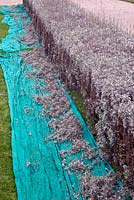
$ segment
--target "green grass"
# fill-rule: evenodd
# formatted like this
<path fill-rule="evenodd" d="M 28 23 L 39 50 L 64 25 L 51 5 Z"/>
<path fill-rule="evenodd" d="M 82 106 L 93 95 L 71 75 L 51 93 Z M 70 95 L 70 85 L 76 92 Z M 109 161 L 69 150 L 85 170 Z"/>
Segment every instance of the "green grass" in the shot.
<path fill-rule="evenodd" d="M 131 3 L 134 3 L 134 0 L 121 0 L 124 1 Z"/>
<path fill-rule="evenodd" d="M 12 162 L 11 143 L 11 136 L 10 123 L 10 119 L 8 103 L 7 91 L 6 86 L 3 75 L 1 67 L 0 68 L 0 200 L 15 200 L 17 199 L 16 195 L 16 191 L 14 178 L 12 166 Z"/>
<path fill-rule="evenodd" d="M 11 142 L 11 136 L 10 121 L 10 117 L 8 103 L 8 99 L 6 85 L 3 75 L 1 65 L 0 68 L 0 200 L 17 200 L 16 189 L 15 185 L 15 181 L 12 166 L 12 161 Z M 5 38 L 8 33 L 9 26 L 1 22 L 1 21 L 4 17 L 4 15 L 2 14 L 0 14 L 0 38 Z M 5 52 L 1 52 L 1 54 L 5 54 Z"/>
<path fill-rule="evenodd" d="M 5 55 L 6 55 L 6 52 L 2 51 L 1 53 L 0 51 L 0 54 Z"/>
<path fill-rule="evenodd" d="M 4 17 L 4 15 L 2 14 L 0 14 L 0 38 L 5 38 L 8 32 L 9 26 L 6 24 L 1 22 Z"/>
<path fill-rule="evenodd" d="M 92 132 L 93 132 L 94 136 L 96 136 L 96 132 L 95 125 L 97 122 L 97 118 L 95 116 L 89 117 L 88 112 L 86 106 L 84 102 L 84 100 L 81 94 L 79 93 L 81 92 L 75 91 L 71 91 L 70 93 L 78 109 L 86 123 Z"/>

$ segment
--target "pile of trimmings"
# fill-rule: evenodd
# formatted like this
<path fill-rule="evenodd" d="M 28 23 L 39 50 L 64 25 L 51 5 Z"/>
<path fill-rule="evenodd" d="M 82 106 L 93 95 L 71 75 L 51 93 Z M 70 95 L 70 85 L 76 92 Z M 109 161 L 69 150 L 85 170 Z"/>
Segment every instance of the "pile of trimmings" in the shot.
<path fill-rule="evenodd" d="M 50 137 L 54 139 L 58 138 L 56 139 L 62 141 L 70 140 L 72 141 L 74 139 L 80 139 L 82 137 L 82 133 L 81 126 L 78 120 L 75 116 L 72 111 L 70 111 L 66 113 L 62 116 L 57 119 L 53 118 L 49 123 L 49 125 L 52 129 L 52 130 L 54 133 L 54 135 Z"/>
<path fill-rule="evenodd" d="M 38 42 L 38 38 L 36 34 L 35 33 L 35 32 L 32 22 L 27 20 L 28 18 L 28 16 L 25 11 L 23 12 L 22 12 L 24 8 L 23 8 L 20 6 L 14 5 L 16 6 L 9 6 L 5 8 L 5 11 L 8 12 L 9 15 L 13 18 L 14 22 L 14 24 L 19 24 L 21 20 L 22 30 L 24 26 L 24 28 L 25 32 L 22 34 L 17 34 L 17 40 L 19 44 L 20 42 L 20 47 L 21 45 L 21 44 L 25 43 L 28 47 L 33 46 L 37 44 Z M 16 9 L 16 8 L 20 8 L 21 9 Z"/>
<path fill-rule="evenodd" d="M 117 182 L 117 178 L 115 172 L 114 175 L 111 171 L 107 176 L 99 177 L 97 177 L 89 175 L 90 174 L 86 171 L 81 179 L 81 193 L 85 200 L 86 199 L 90 199 L 92 197 L 93 200 L 126 200 L 125 195 L 123 190 L 120 190 L 120 195 L 116 190 Z M 115 187 L 114 189 L 110 186 L 114 186 Z"/>
<path fill-rule="evenodd" d="M 61 142 L 70 141 L 72 145 L 70 150 L 61 150 L 60 154 L 62 161 L 62 167 L 66 169 L 69 173 L 71 171 L 75 172 L 80 180 L 81 189 L 78 195 L 74 195 L 76 199 L 78 199 L 81 194 L 85 200 L 92 197 L 95 199 L 93 200 L 102 199 L 107 199 L 111 195 L 109 199 L 113 200 L 121 199 L 123 200 L 122 195 L 120 199 L 119 196 L 121 195 L 114 191 L 113 186 L 117 184 L 116 175 L 117 174 L 113 173 L 107 176 L 95 177 L 91 176 L 89 173 L 93 174 L 94 167 L 96 164 L 98 168 L 101 168 L 101 164 L 102 160 L 98 154 L 99 154 L 97 147 L 93 148 L 89 145 L 89 143 L 84 140 L 82 136 L 82 127 L 79 121 L 70 108 L 70 104 L 65 93 L 63 88 L 59 83 L 57 79 L 56 72 L 53 66 L 49 63 L 45 57 L 40 55 L 41 47 L 39 47 L 30 52 L 26 52 L 21 53 L 24 61 L 34 66 L 36 70 L 32 72 L 27 72 L 30 77 L 30 73 L 32 78 L 42 78 L 47 85 L 42 85 L 43 89 L 47 92 L 41 96 L 36 96 L 36 102 L 43 105 L 44 111 L 45 116 L 48 116 L 50 120 L 48 122 L 50 128 L 51 134 L 48 138 L 45 139 L 45 143 L 52 139 L 56 143 Z M 78 154 L 76 153 L 81 153 L 78 159 L 73 159 L 72 155 Z M 84 163 L 87 159 L 90 163 L 89 165 Z M 67 162 L 68 158 L 71 159 L 69 163 Z"/>
<path fill-rule="evenodd" d="M 63 91 L 59 89 L 60 90 L 56 90 L 51 93 L 49 94 L 51 95 L 46 96 L 46 98 L 44 100 L 44 110 L 46 113 L 46 115 L 53 116 L 58 116 L 63 113 L 67 111 L 68 108 L 69 110 L 70 104 L 67 100 L 67 98 Z"/>
<path fill-rule="evenodd" d="M 61 151 L 60 153 L 62 158 L 65 158 L 68 152 L 68 154 L 74 154 L 82 151 L 83 153 L 83 159 L 86 158 L 91 159 L 95 157 L 95 149 L 97 154 L 97 149 L 95 148 L 90 148 L 89 143 L 84 140 L 81 136 L 80 134 L 78 139 L 78 137 L 76 138 L 75 136 L 75 140 L 73 137 L 72 139 L 72 143 L 73 145 L 70 151 L 69 150 L 67 151 Z"/>
<path fill-rule="evenodd" d="M 22 41 L 26 41 L 24 42 L 29 46 L 36 44 L 38 40 L 36 34 L 35 36 L 35 32 L 34 27 L 33 27 L 31 22 L 25 24 L 25 29 L 27 33 L 28 34 L 25 34 L 21 39 Z"/>

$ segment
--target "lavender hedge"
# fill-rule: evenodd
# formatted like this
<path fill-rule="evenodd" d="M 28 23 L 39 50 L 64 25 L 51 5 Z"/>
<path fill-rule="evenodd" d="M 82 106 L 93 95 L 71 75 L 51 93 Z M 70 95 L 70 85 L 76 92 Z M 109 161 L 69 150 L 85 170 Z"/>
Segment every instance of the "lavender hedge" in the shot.
<path fill-rule="evenodd" d="M 44 47 L 45 54 L 48 55 L 50 61 L 58 66 L 60 77 L 65 83 L 67 87 L 80 91 L 84 98 L 90 115 L 98 116 L 98 123 L 96 124 L 97 138 L 99 145 L 107 156 L 107 158 L 116 164 L 122 172 L 128 189 L 131 195 L 134 196 L 134 187 L 132 178 L 134 175 L 134 118 L 134 37 L 128 33 L 126 33 L 121 30 L 114 24 L 105 22 L 94 15 L 90 13 L 87 13 L 77 5 L 68 0 L 24 0 L 24 3 L 29 14 L 32 17 L 34 25 L 40 41 Z"/>

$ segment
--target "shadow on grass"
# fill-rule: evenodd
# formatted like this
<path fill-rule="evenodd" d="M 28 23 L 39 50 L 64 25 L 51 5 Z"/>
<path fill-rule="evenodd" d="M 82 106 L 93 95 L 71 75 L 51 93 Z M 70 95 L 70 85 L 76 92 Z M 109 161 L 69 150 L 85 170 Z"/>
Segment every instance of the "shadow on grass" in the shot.
<path fill-rule="evenodd" d="M 95 138 L 96 136 L 96 131 L 95 124 L 96 124 L 98 120 L 95 116 L 89 117 L 88 111 L 86 106 L 84 102 L 84 99 L 80 93 L 81 92 L 75 91 L 71 91 L 70 93 L 78 109 L 87 125 L 92 132 Z"/>

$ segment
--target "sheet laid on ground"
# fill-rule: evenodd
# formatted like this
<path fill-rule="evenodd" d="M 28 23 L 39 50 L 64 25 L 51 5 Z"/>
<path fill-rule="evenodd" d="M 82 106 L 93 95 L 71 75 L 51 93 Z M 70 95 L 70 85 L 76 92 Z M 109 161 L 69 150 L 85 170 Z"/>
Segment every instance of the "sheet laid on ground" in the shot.
<path fill-rule="evenodd" d="M 6 15 L 3 22 L 9 24 L 10 28 L 7 36 L 0 45 L 0 64 L 3 70 L 8 90 L 8 97 L 10 109 L 12 133 L 12 146 L 13 166 L 18 196 L 18 200 L 58 200 L 81 199 L 87 199 L 82 192 L 82 188 L 80 181 L 85 175 L 87 173 L 93 176 L 104 176 L 113 171 L 107 162 L 100 158 L 97 145 L 91 133 L 87 127 L 71 98 L 63 87 L 62 83 L 56 78 L 56 75 L 52 75 L 53 68 L 45 63 L 36 61 L 37 63 L 30 61 L 29 57 L 35 55 L 36 50 L 40 53 L 38 49 L 39 44 L 36 36 L 31 27 L 31 22 L 22 5 L 15 7 L 10 7 L 4 6 L 0 12 Z M 33 34 L 29 36 L 28 31 Z M 82 143 L 84 147 L 79 147 Z M 87 156 L 83 153 L 86 151 Z M 90 151 L 90 157 L 88 154 Z"/>

